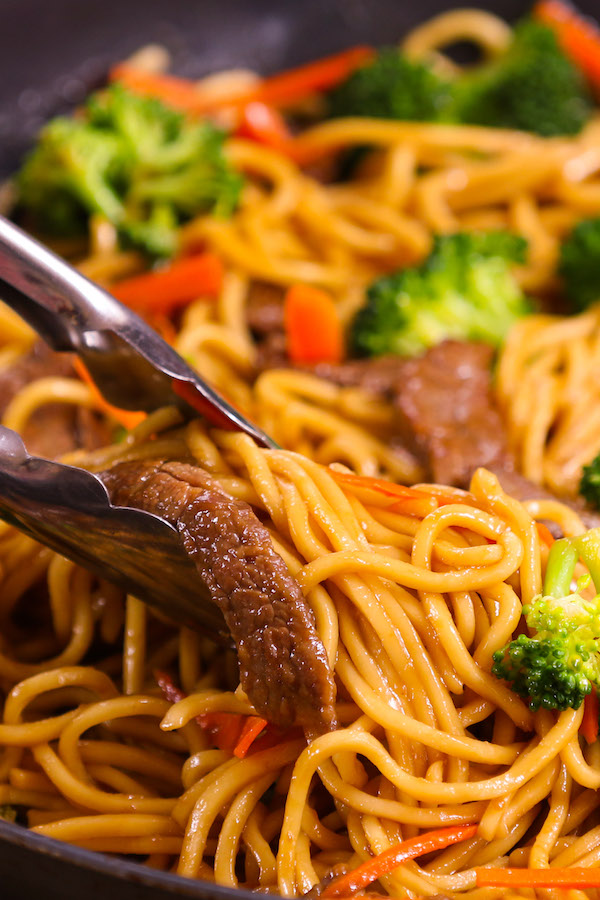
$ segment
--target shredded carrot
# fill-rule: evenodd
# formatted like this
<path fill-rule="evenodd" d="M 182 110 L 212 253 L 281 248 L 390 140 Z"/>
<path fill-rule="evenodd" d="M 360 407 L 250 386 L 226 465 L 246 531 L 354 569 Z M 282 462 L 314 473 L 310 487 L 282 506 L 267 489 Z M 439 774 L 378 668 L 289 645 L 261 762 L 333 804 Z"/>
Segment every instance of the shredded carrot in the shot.
<path fill-rule="evenodd" d="M 599 727 L 600 705 L 599 699 L 595 687 L 585 698 L 584 703 L 584 713 L 580 729 L 581 733 L 589 745 L 594 743 L 598 740 Z"/>
<path fill-rule="evenodd" d="M 600 90 L 600 27 L 591 19 L 582 15 L 569 3 L 562 0 L 541 0 L 534 6 L 533 13 L 534 17 L 554 30 L 558 40 L 564 51 L 581 70 L 596 88 Z"/>
<path fill-rule="evenodd" d="M 327 886 L 322 895 L 323 898 L 337 898 L 353 894 L 363 889 L 379 878 L 391 872 L 404 862 L 474 837 L 477 832 L 477 825 L 470 825 L 438 829 L 396 844 L 377 856 L 362 863 L 359 867 L 337 879 Z"/>
<path fill-rule="evenodd" d="M 522 868 L 508 868 L 484 867 L 475 869 L 478 887 L 504 887 L 551 888 L 555 887 L 567 889 L 588 888 L 600 888 L 600 868 L 548 868 L 542 869 Z"/>
<path fill-rule="evenodd" d="M 536 522 L 536 530 L 537 530 L 539 539 L 546 545 L 550 548 L 553 544 L 555 539 L 547 526 L 542 522 Z"/>
<path fill-rule="evenodd" d="M 384 506 L 389 511 L 401 514 L 423 518 L 431 512 L 438 508 L 438 500 L 435 496 L 424 491 L 376 478 L 338 471 L 333 468 L 328 468 L 328 473 L 343 487 L 348 489 L 363 502 L 367 505 Z"/>
<path fill-rule="evenodd" d="M 336 306 L 330 295 L 316 287 L 304 284 L 294 284 L 286 292 L 284 303 L 284 324 L 286 335 L 288 356 L 293 363 L 339 362 L 343 356 L 344 343 L 342 327 Z"/>
<path fill-rule="evenodd" d="M 201 88 L 192 82 L 174 76 L 146 72 L 127 63 L 118 64 L 110 71 L 110 80 L 121 82 L 129 89 L 139 94 L 156 97 L 165 103 L 188 113 L 200 114 L 224 107 L 242 107 L 254 101 L 280 106 L 294 103 L 313 93 L 330 89 L 342 81 L 354 70 L 373 56 L 372 47 L 356 46 L 335 54 L 261 80 L 255 85 L 238 90 L 227 96 L 203 93 Z"/>
<path fill-rule="evenodd" d="M 215 711 L 201 714 L 196 718 L 202 728 L 209 734 L 216 747 L 220 749 L 233 754 L 235 747 L 240 739 L 246 717 L 239 714 Z"/>
<path fill-rule="evenodd" d="M 196 720 L 203 729 L 208 732 L 217 747 L 240 758 L 244 758 L 252 748 L 254 752 L 265 749 L 279 742 L 283 736 L 280 730 L 270 725 L 266 719 L 258 716 L 250 716 L 234 713 L 215 711 L 197 715 Z M 187 696 L 174 682 L 170 675 L 162 670 L 154 670 L 154 676 L 156 681 L 166 699 L 172 703 L 178 702 Z M 267 737 L 268 731 L 273 728 L 272 743 L 262 746 L 255 742 L 259 736 Z"/>
<path fill-rule="evenodd" d="M 242 110 L 240 121 L 237 128 L 236 135 L 272 148 L 282 153 L 288 152 L 293 146 L 293 137 L 281 113 L 273 107 L 259 101 L 254 101 L 245 105 Z"/>
<path fill-rule="evenodd" d="M 126 429 L 131 430 L 139 424 L 146 418 L 147 414 L 142 411 L 133 411 L 123 410 L 111 404 L 103 397 L 91 376 L 87 368 L 80 358 L 75 357 L 73 362 L 76 372 L 79 377 L 89 388 L 91 392 L 94 404 L 99 411 L 111 417 Z"/>
<path fill-rule="evenodd" d="M 239 758 L 244 758 L 247 754 L 251 746 L 254 742 L 268 726 L 268 721 L 262 717 L 254 716 L 248 716 L 244 724 L 239 739 L 233 751 L 234 755 Z"/>
<path fill-rule="evenodd" d="M 192 81 L 167 74 L 149 72 L 123 61 L 111 69 L 109 76 L 110 81 L 119 81 L 129 90 L 140 95 L 155 97 L 167 105 L 184 112 L 197 113 L 203 111 L 203 100 L 202 93 Z"/>
<path fill-rule="evenodd" d="M 221 289 L 223 278 L 223 266 L 220 259 L 214 254 L 206 252 L 198 255 L 179 258 L 164 268 L 129 278 L 117 283 L 111 287 L 111 293 L 124 304 L 141 313 L 169 315 L 177 309 L 198 298 L 217 297 Z"/>

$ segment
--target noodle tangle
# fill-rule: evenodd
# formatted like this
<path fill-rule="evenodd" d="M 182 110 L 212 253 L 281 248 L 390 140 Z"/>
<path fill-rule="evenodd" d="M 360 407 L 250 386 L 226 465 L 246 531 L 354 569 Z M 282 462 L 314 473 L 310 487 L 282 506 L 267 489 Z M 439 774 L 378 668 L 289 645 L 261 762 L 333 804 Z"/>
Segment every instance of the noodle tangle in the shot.
<path fill-rule="evenodd" d="M 470 126 L 342 118 L 311 126 L 297 138 L 298 149 L 328 155 L 343 148 L 367 145 L 375 149 L 351 182 L 328 184 L 287 156 L 243 138 L 228 138 L 225 152 L 246 178 L 239 208 L 230 220 L 201 215 L 180 228 L 181 251 L 204 245 L 222 258 L 226 272 L 218 298 L 197 297 L 168 327 L 173 347 L 284 449 L 261 450 L 247 436 L 209 429 L 198 420 L 184 426 L 176 409 L 159 410 L 111 446 L 89 452 L 77 448 L 63 460 L 98 472 L 123 459 L 195 460 L 229 496 L 251 504 L 309 603 L 337 685 L 338 731 L 317 736 L 289 728 L 242 758 L 215 746 L 205 725 L 207 715 L 256 713 L 239 685 L 236 655 L 160 618 L 142 603 L 0 522 L 0 803 L 37 833 L 108 854 L 130 855 L 154 868 L 225 885 L 294 897 L 409 838 L 440 827 L 478 824 L 477 836 L 382 875 L 376 888 L 395 897 L 460 896 L 481 900 L 510 896 L 498 889 L 476 887 L 475 867 L 597 867 L 600 857 L 596 791 L 600 788 L 600 746 L 579 741 L 583 710 L 534 712 L 491 673 L 493 653 L 519 632 L 523 606 L 540 594 L 548 553 L 535 519 L 555 522 L 567 537 L 585 531 L 577 512 L 552 500 L 522 505 L 505 493 L 492 472 L 477 469 L 468 490 L 419 483 L 433 510 L 424 516 L 402 514 L 391 502 L 363 499 L 333 477 L 343 471 L 414 485 L 426 479 L 422 465 L 397 442 L 397 415 L 392 401 L 357 387 L 341 387 L 305 370 L 263 367 L 247 317 L 254 291 L 304 282 L 328 291 L 346 328 L 375 276 L 423 260 L 436 233 L 507 228 L 526 236 L 531 252 L 516 277 L 527 292 L 552 293 L 560 241 L 582 215 L 600 214 L 600 121 L 596 115 L 578 137 L 545 139 L 524 133 Z M 515 326 L 500 354 L 495 391 L 522 474 L 565 497 L 575 493 L 582 466 L 600 450 L 600 309 L 572 318 L 532 315 Z M 491 57 L 502 52 L 511 34 L 494 15 L 461 9 L 414 31 L 403 43 L 408 53 L 454 72 L 443 48 L 466 36 Z M 87 276 L 106 286 L 144 270 L 144 258 L 118 247 L 116 230 L 100 216 L 92 217 L 89 247 L 63 246 Z M 94 409 L 94 392 L 74 376 L 31 380 L 8 405 L 2 423 L 21 432 L 37 411 L 49 402 Z M 30 350 L 35 336 L 21 320 L 0 303 L 0 369 L 8 368 Z M 255 82 L 255 74 L 235 71 L 205 78 L 202 88 L 215 93 Z M 169 670 L 185 696 L 172 703 L 162 695 L 155 673 Z M 157 72 L 168 63 L 163 50 L 146 47 L 137 64 Z"/>

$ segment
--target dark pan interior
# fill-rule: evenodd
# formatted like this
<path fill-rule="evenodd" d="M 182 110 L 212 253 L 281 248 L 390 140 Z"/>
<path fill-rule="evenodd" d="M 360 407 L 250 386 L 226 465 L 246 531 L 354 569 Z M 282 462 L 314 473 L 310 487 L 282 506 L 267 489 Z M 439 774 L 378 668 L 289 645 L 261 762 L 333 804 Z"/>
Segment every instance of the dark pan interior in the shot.
<path fill-rule="evenodd" d="M 214 69 L 245 66 L 267 73 L 360 43 L 387 44 L 401 36 L 405 30 L 439 11 L 462 5 L 441 0 L 422 0 L 418 4 L 404 0 L 0 0 L 0 178 L 12 173 L 44 120 L 77 104 L 90 89 L 102 83 L 108 66 L 148 42 L 160 42 L 172 51 L 175 71 L 194 78 Z M 134 863 L 112 859 L 39 836 L 0 820 L 0 897 L 4 900 L 134 900 L 158 900 L 175 895 L 206 900 L 243 900 L 254 895 L 149 870 Z M 498 0 L 472 4 L 490 9 L 512 20 L 525 11 L 523 0 Z M 578 6 L 590 14 L 597 10 L 597 0 L 582 0 Z"/>

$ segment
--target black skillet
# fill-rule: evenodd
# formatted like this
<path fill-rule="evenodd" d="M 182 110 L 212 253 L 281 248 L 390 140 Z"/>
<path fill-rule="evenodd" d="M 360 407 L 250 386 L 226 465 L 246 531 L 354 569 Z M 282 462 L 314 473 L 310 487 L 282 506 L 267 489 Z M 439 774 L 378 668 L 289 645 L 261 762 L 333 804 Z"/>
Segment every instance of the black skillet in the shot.
<path fill-rule="evenodd" d="M 101 84 L 108 66 L 148 42 L 159 42 L 171 49 L 177 73 L 194 78 L 213 70 L 231 67 L 251 67 L 267 74 L 360 43 L 384 44 L 393 42 L 409 28 L 440 11 L 467 4 L 443 0 L 255 0 L 0 0 L 0 179 L 12 173 L 44 120 L 77 104 L 90 89 Z M 152 871 L 134 863 L 97 854 L 46 838 L 0 820 L 0 900 L 162 900 L 174 896 L 211 900 L 250 900 L 252 894 Z M 472 5 L 487 7 L 512 21 L 526 10 L 524 0 L 500 0 L 476 3 Z M 580 0 L 579 7 L 592 14 L 598 0 Z"/>

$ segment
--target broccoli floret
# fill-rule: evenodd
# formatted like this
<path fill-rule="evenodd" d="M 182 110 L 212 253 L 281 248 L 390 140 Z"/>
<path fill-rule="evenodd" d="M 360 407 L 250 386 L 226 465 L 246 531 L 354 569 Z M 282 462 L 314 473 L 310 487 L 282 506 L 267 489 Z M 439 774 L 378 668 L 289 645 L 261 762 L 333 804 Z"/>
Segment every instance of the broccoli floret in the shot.
<path fill-rule="evenodd" d="M 366 305 L 358 311 L 351 328 L 350 341 L 353 352 L 360 356 L 373 356 L 389 353 L 413 355 L 447 338 L 485 341 L 497 346 L 516 319 L 530 311 L 529 301 L 525 298 L 510 269 L 511 263 L 523 263 L 527 246 L 525 240 L 506 231 L 484 233 L 460 233 L 436 238 L 431 255 L 418 267 L 405 269 L 379 279 L 368 287 Z"/>
<path fill-rule="evenodd" d="M 583 467 L 582 475 L 579 487 L 579 493 L 591 507 L 600 510 L 600 452 L 589 464 Z"/>
<path fill-rule="evenodd" d="M 581 555 L 588 567 L 597 589 L 600 587 L 600 529 L 592 529 L 580 538 L 564 539 L 554 542 L 549 555 L 543 594 L 535 598 L 530 605 L 522 607 L 530 635 L 522 634 L 494 654 L 493 674 L 509 682 L 512 691 L 529 700 L 530 709 L 577 709 L 592 689 L 600 687 L 600 595 L 589 601 L 584 599 L 579 592 L 583 585 L 579 584 L 576 592 L 569 592 L 576 563 Z"/>
<path fill-rule="evenodd" d="M 204 212 L 227 216 L 235 209 L 242 183 L 239 175 L 231 169 L 223 153 L 223 134 L 208 123 L 192 121 L 155 99 L 138 96 L 115 84 L 106 90 L 91 97 L 81 118 L 61 118 L 51 121 L 42 132 L 38 144 L 26 161 L 18 178 L 19 204 L 33 215 L 38 228 L 49 234 L 73 234 L 83 232 L 90 213 L 101 213 L 116 226 L 125 245 L 138 247 L 153 256 L 170 256 L 177 250 L 177 226 L 191 216 Z"/>
<path fill-rule="evenodd" d="M 578 223 L 562 244 L 558 271 L 563 280 L 566 295 L 577 311 L 582 311 L 600 298 L 600 217 L 583 220 Z"/>
<path fill-rule="evenodd" d="M 393 48 L 381 49 L 373 60 L 353 72 L 347 80 L 329 94 L 329 116 L 334 117 L 356 116 L 419 121 L 436 121 L 449 105 L 451 95 L 451 85 L 442 79 L 425 64 L 408 59 L 401 51 Z"/>
<path fill-rule="evenodd" d="M 560 48 L 553 30 L 542 24 L 531 20 L 524 20 L 516 26 L 513 41 L 506 54 L 495 61 L 483 65 L 456 81 L 453 116 L 460 122 L 526 130 L 545 136 L 573 134 L 579 132 L 592 113 L 592 101 L 583 76 Z"/>
<path fill-rule="evenodd" d="M 69 236 L 81 232 L 90 213 L 100 213 L 113 222 L 121 220 L 125 212 L 118 185 L 127 179 L 132 160 L 119 136 L 107 131 L 101 131 L 75 119 L 55 118 L 43 129 L 36 147 L 26 160 L 18 177 L 19 203 L 33 214 L 39 227 L 47 233 Z"/>

